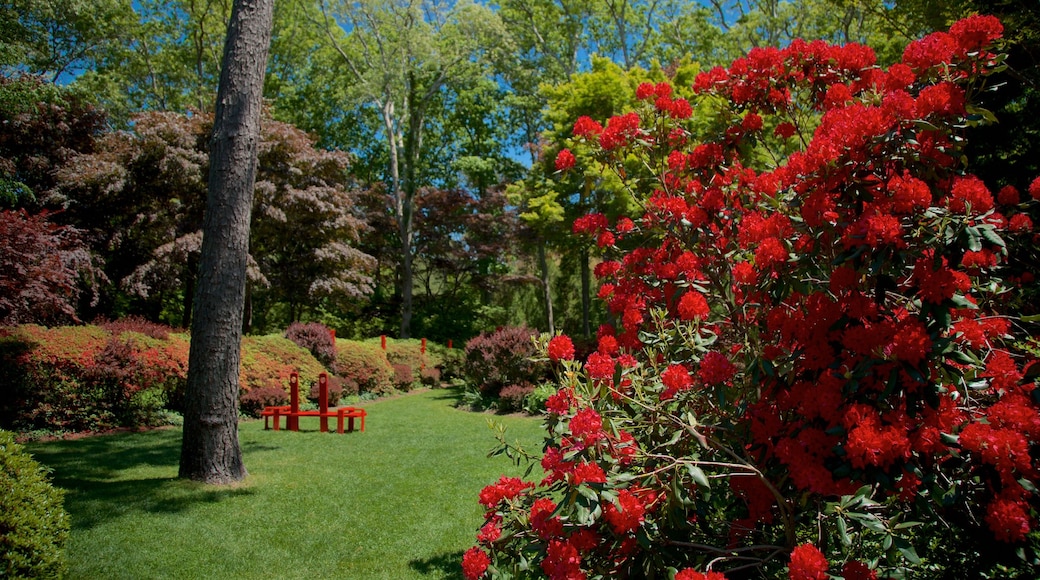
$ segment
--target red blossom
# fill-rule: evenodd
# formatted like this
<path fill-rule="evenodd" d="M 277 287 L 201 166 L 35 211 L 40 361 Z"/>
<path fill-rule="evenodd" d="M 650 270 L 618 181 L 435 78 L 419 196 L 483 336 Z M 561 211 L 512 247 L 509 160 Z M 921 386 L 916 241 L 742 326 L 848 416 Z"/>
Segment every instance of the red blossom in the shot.
<path fill-rule="evenodd" d="M 513 499 L 520 495 L 524 490 L 534 487 L 534 483 L 524 482 L 520 478 L 502 476 L 497 483 L 485 487 L 480 493 L 479 500 L 480 504 L 490 509 L 496 507 L 501 501 Z"/>
<path fill-rule="evenodd" d="M 701 358 L 698 376 L 705 385 L 719 385 L 729 382 L 738 369 L 733 365 L 725 355 L 717 351 L 710 351 Z"/>
<path fill-rule="evenodd" d="M 842 576 L 843 580 L 877 580 L 878 577 L 876 571 L 870 569 L 868 565 L 862 562 L 854 560 L 850 560 L 843 565 L 842 572 Z"/>
<path fill-rule="evenodd" d="M 950 28 L 949 34 L 956 40 L 960 48 L 965 52 L 977 51 L 990 45 L 1003 34 L 1003 25 L 996 17 L 989 15 L 973 15 L 954 23 Z"/>
<path fill-rule="evenodd" d="M 1028 188 L 1028 191 L 1032 199 L 1040 201 L 1040 177 L 1038 177 L 1032 181 Z"/>
<path fill-rule="evenodd" d="M 603 127 L 599 123 L 587 116 L 581 116 L 576 121 L 573 128 L 573 132 L 575 136 L 582 137 L 597 136 L 603 131 Z"/>
<path fill-rule="evenodd" d="M 797 546 L 791 553 L 789 568 L 789 580 L 828 580 L 827 570 L 829 565 L 823 554 L 813 544 L 808 543 Z"/>
<path fill-rule="evenodd" d="M 614 503 L 606 503 L 603 509 L 604 517 L 611 526 L 615 534 L 622 535 L 634 532 L 643 523 L 646 508 L 641 500 L 627 489 L 618 491 L 616 507 Z"/>
<path fill-rule="evenodd" d="M 548 344 L 548 356 L 553 362 L 557 362 L 561 360 L 573 360 L 575 352 L 573 343 L 569 336 L 563 335 L 552 337 Z"/>
<path fill-rule="evenodd" d="M 596 463 L 584 462 L 576 463 L 570 475 L 569 484 L 576 486 L 585 483 L 606 483 L 606 475 L 602 468 Z"/>
<path fill-rule="evenodd" d="M 554 165 L 557 171 L 566 171 L 574 167 L 576 162 L 576 159 L 572 152 L 568 149 L 562 149 L 556 156 Z"/>
<path fill-rule="evenodd" d="M 676 573 L 675 580 L 727 580 L 725 575 L 719 572 L 709 571 L 705 573 L 698 572 L 691 568 L 687 568 Z"/>
<path fill-rule="evenodd" d="M 701 293 L 695 290 L 691 290 L 683 294 L 680 300 L 677 308 L 679 315 L 682 320 L 704 320 L 708 317 L 710 310 L 706 297 Z"/>
<path fill-rule="evenodd" d="M 482 577 L 489 566 L 491 561 L 487 553 L 475 546 L 469 549 L 463 556 L 462 563 L 462 569 L 464 577 L 468 580 L 477 580 Z"/>
<path fill-rule="evenodd" d="M 582 441 L 587 446 L 593 445 L 600 440 L 604 439 L 606 436 L 603 430 L 602 418 L 597 411 L 591 408 L 583 408 L 569 421 L 569 428 L 574 437 Z"/>
<path fill-rule="evenodd" d="M 1030 531 L 1032 522 L 1026 505 L 1022 502 L 1000 497 L 994 500 L 988 505 L 985 520 L 990 529 L 998 541 L 1009 543 L 1022 542 Z"/>
<path fill-rule="evenodd" d="M 688 370 L 683 365 L 677 364 L 671 364 L 661 375 L 661 379 L 666 389 L 660 395 L 662 400 L 673 398 L 679 392 L 689 389 L 692 385 L 692 380 Z"/>

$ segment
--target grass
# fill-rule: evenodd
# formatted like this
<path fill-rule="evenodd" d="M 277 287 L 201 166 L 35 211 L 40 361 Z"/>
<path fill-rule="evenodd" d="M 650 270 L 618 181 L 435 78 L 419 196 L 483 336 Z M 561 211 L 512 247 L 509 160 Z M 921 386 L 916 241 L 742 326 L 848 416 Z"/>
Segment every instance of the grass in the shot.
<path fill-rule="evenodd" d="M 480 489 L 503 474 L 520 475 L 522 470 L 503 457 L 487 458 L 487 452 L 497 444 L 486 415 L 454 409 L 459 394 L 450 390 L 433 390 L 367 403 L 366 432 L 342 435 L 317 432 L 317 418 L 301 419 L 301 433 L 264 431 L 262 421 L 242 422 L 239 433 L 249 477 L 236 486 L 210 487 L 176 479 L 181 437 L 179 429 L 114 435 L 26 445 L 36 458 L 52 469 L 54 484 L 67 490 L 66 507 L 73 521 L 68 551 L 71 578 L 345 578 L 354 579 L 461 578 L 459 563 L 483 521 L 477 499 Z M 493 417 L 508 427 L 507 436 L 537 449 L 542 436 L 537 418 Z"/>

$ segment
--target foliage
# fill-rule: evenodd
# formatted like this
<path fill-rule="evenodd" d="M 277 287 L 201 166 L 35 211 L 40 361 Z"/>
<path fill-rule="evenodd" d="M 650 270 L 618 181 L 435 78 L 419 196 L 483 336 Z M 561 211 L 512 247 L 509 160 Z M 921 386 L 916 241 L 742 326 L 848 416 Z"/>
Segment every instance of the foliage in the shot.
<path fill-rule="evenodd" d="M 61 219 L 86 231 L 93 251 L 104 259 L 106 276 L 119 287 L 106 289 L 107 301 L 97 308 L 107 316 L 117 315 L 119 290 L 133 299 L 132 306 L 156 319 L 164 299 L 180 297 L 179 324 L 188 327 L 201 245 L 213 115 L 152 112 L 133 115 L 133 131 L 107 133 L 97 141 L 96 150 L 71 157 L 57 172 L 61 195 L 53 194 L 51 201 L 66 207 Z M 370 258 L 355 248 L 361 223 L 355 216 L 347 154 L 316 149 L 312 138 L 294 127 L 273 120 L 265 113 L 259 149 L 250 238 L 252 256 L 248 274 L 251 282 L 254 316 L 272 327 L 268 314 L 278 302 L 287 305 L 286 322 L 297 321 L 308 304 L 327 300 L 341 305 L 368 292 Z"/>
<path fill-rule="evenodd" d="M 442 374 L 440 368 L 436 367 L 428 366 L 421 369 L 419 374 L 420 376 L 420 383 L 425 386 L 430 387 L 439 387 L 441 384 L 441 380 Z"/>
<path fill-rule="evenodd" d="M 465 358 L 463 373 L 469 388 L 479 391 L 484 396 L 496 398 L 505 386 L 526 382 L 537 383 L 545 377 L 547 370 L 545 363 L 531 360 L 537 353 L 533 339 L 538 335 L 537 331 L 524 327 L 504 327 L 490 333 L 483 333 L 466 342 L 465 349 Z"/>
<path fill-rule="evenodd" d="M 526 412 L 532 415 L 540 415 L 546 411 L 546 404 L 551 397 L 556 394 L 558 389 L 556 383 L 546 382 L 535 386 L 531 393 L 528 395 L 523 407 Z"/>
<path fill-rule="evenodd" d="M 329 407 L 337 406 L 345 393 L 348 396 L 357 394 L 356 383 L 346 381 L 333 375 L 327 377 L 327 403 Z M 315 382 L 311 387 L 309 392 L 306 398 L 316 405 L 320 404 L 320 382 Z"/>
<path fill-rule="evenodd" d="M 281 388 L 284 392 L 289 392 L 289 378 L 292 373 L 298 373 L 301 397 L 311 385 L 317 382 L 318 375 L 326 370 L 307 350 L 280 335 L 244 336 L 241 345 L 241 367 L 239 381 L 241 392 L 247 392 L 255 388 Z"/>
<path fill-rule="evenodd" d="M 0 406 L 5 426 L 25 430 L 40 429 L 52 431 L 95 431 L 113 428 L 160 424 L 166 420 L 163 409 L 178 408 L 183 392 L 187 366 L 188 342 L 183 335 L 170 334 L 166 340 L 159 340 L 134 332 L 111 333 L 99 327 L 61 327 L 49 329 L 32 325 L 19 326 L 0 340 L 3 352 L 0 362 L 8 379 Z"/>
<path fill-rule="evenodd" d="M 498 411 L 507 413 L 512 412 L 516 412 L 525 410 L 525 405 L 528 398 L 535 390 L 535 386 L 529 383 L 516 384 L 508 385 L 502 388 L 499 394 L 498 401 Z"/>
<path fill-rule="evenodd" d="M 335 368 L 336 354 L 335 339 L 330 329 L 322 324 L 313 322 L 309 323 L 294 322 L 285 330 L 285 337 L 301 347 L 306 349 L 329 370 Z"/>
<path fill-rule="evenodd" d="M 49 329 L 33 325 L 22 325 L 0 334 L 0 425 L 21 430 L 43 430 L 55 432 L 97 431 L 119 427 L 133 427 L 164 424 L 170 420 L 168 411 L 180 412 L 183 408 L 189 349 L 189 336 L 138 318 L 105 323 L 100 326 L 74 326 Z M 240 394 L 245 405 L 243 412 L 249 412 L 249 405 L 271 396 L 266 390 L 264 394 L 248 396 L 249 392 L 258 389 L 277 389 L 288 399 L 290 373 L 299 372 L 301 389 L 309 389 L 325 369 L 310 353 L 282 336 L 244 337 L 241 349 Z"/>
<path fill-rule="evenodd" d="M 65 546 L 69 536 L 69 517 L 63 506 L 64 493 L 48 481 L 47 470 L 19 445 L 15 443 L 13 433 L 0 430 L 0 489 L 5 490 L 0 496 L 0 528 L 3 532 L 0 554 L 0 570 L 5 578 L 60 578 L 67 569 Z"/>
<path fill-rule="evenodd" d="M 393 391 L 394 370 L 385 353 L 378 344 L 351 340 L 337 339 L 337 361 L 336 374 L 346 380 L 357 384 L 359 394 L 385 395 Z"/>
<path fill-rule="evenodd" d="M 74 228 L 60 226 L 51 222 L 47 212 L 32 215 L 23 210 L 0 210 L 0 273 L 0 325 L 13 325 L 21 323 L 57 323 L 77 321 L 76 306 L 83 289 L 83 282 L 91 279 L 97 271 L 81 237 L 82 232 Z"/>
<path fill-rule="evenodd" d="M 727 67 L 704 72 L 693 82 L 697 100 L 679 99 L 667 82 L 637 86 L 638 108 L 601 123 L 584 116 L 573 130 L 640 200 L 646 211 L 635 220 L 590 213 L 574 225 L 609 254 L 596 273 L 603 281 L 599 291 L 620 327 L 600 327 L 598 349 L 581 364 L 562 341 L 542 343 L 543 352 L 562 365 L 559 391 L 548 400 L 541 482 L 504 477 L 480 493 L 487 521 L 462 563 L 466 577 L 612 578 L 617 577 L 791 577 L 960 577 L 968 575 L 1036 576 L 1037 463 L 1030 451 L 1038 442 L 1037 361 L 1013 348 L 1014 336 L 1028 327 L 1005 309 L 1019 290 L 1006 277 L 1008 239 L 1035 233 L 1017 217 L 1040 201 L 1040 178 L 1029 184 L 1030 202 L 994 194 L 962 164 L 965 128 L 990 116 L 973 103 L 1003 59 L 991 51 L 1002 26 L 992 17 L 974 16 L 907 46 L 902 61 L 884 70 L 868 47 L 796 41 L 781 49 L 756 49 Z M 709 108 L 713 123 L 692 119 L 693 106 Z M 965 539 L 949 554 L 940 545 L 952 536 Z M 984 556 L 971 546 L 1002 546 Z M 526 454 L 504 443 L 499 452 Z M 633 159 L 644 172 L 627 171 Z"/>
<path fill-rule="evenodd" d="M 260 387 L 248 391 L 242 392 L 239 397 L 239 409 L 241 413 L 249 417 L 258 418 L 265 407 L 272 406 L 280 406 L 289 404 L 290 400 L 289 395 L 283 387 Z"/>
<path fill-rule="evenodd" d="M 104 112 L 88 103 L 77 93 L 45 82 L 38 77 L 28 76 L 10 78 L 0 75 L 0 205 L 8 207 L 26 207 L 36 210 L 52 193 L 57 183 L 55 175 L 72 156 L 93 151 L 95 141 L 105 129 L 106 119 Z"/>
<path fill-rule="evenodd" d="M 391 365 L 393 370 L 394 378 L 393 380 L 395 389 L 405 392 L 409 391 L 416 381 L 413 369 L 410 365 L 402 363 L 392 363 Z"/>

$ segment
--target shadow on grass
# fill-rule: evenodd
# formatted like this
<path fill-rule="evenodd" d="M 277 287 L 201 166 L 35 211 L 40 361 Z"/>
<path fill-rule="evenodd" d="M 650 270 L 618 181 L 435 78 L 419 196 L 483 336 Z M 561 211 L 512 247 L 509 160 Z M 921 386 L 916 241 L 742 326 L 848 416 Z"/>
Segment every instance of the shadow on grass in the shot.
<path fill-rule="evenodd" d="M 409 567 L 423 576 L 433 576 L 439 578 L 446 578 L 454 580 L 463 578 L 461 566 L 463 551 L 442 554 L 419 560 L 410 560 Z"/>
<path fill-rule="evenodd" d="M 209 486 L 176 478 L 181 452 L 181 429 L 165 429 L 141 433 L 104 435 L 27 446 L 35 458 L 50 469 L 52 483 L 66 491 L 65 507 L 72 516 L 73 529 L 88 529 L 111 520 L 133 514 L 170 514 L 182 512 L 200 504 L 212 503 L 253 493 L 248 486 Z M 279 447 L 248 441 L 243 446 L 243 454 L 274 450 Z M 156 470 L 164 474 L 157 477 Z"/>

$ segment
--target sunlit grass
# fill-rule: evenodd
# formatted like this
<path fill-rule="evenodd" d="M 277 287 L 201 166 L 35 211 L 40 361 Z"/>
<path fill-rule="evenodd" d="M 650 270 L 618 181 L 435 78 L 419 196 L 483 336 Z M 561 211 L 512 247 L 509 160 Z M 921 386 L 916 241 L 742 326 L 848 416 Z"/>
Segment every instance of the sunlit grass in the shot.
<path fill-rule="evenodd" d="M 459 563 L 463 551 L 473 544 L 475 531 L 482 523 L 482 509 L 477 503 L 478 491 L 503 473 L 519 475 L 523 472 L 503 457 L 486 458 L 496 443 L 488 418 L 508 425 L 507 435 L 536 450 L 541 438 L 537 419 L 474 414 L 453 408 L 457 394 L 448 390 L 434 390 L 365 404 L 369 414 L 365 432 L 341 435 L 317 432 L 317 419 L 303 419 L 300 433 L 264 431 L 262 421 L 243 422 L 239 433 L 249 477 L 239 485 L 217 488 L 176 480 L 180 441 L 179 429 L 28 445 L 39 461 L 52 468 L 55 484 L 67 490 L 66 504 L 73 526 L 69 548 L 70 578 L 461 578 Z"/>

